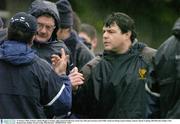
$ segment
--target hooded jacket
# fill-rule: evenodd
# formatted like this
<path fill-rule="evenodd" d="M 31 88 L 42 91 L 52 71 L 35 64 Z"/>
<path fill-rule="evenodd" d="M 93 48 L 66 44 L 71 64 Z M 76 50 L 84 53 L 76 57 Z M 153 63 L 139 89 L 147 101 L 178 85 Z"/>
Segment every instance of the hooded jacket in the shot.
<path fill-rule="evenodd" d="M 37 56 L 31 48 L 26 44 L 22 42 L 10 41 L 4 41 L 0 46 L 0 97 L 1 101 L 0 112 L 0 118 L 12 118 L 10 119 L 16 118 L 20 119 L 27 118 L 25 119 L 32 118 L 30 119 L 39 118 L 47 118 L 44 112 L 43 107 L 47 106 L 51 106 L 56 116 L 66 113 L 71 110 L 71 84 L 69 78 L 66 76 L 59 76 L 55 73 L 50 65 L 45 61 Z"/>
<path fill-rule="evenodd" d="M 48 42 L 41 43 L 37 41 L 34 41 L 33 47 L 31 47 L 37 51 L 37 55 L 42 58 L 46 60 L 50 63 L 51 63 L 51 55 L 54 54 L 60 54 L 60 49 L 63 48 L 65 49 L 67 55 L 68 53 L 69 55 L 69 51 L 65 44 L 61 41 L 57 41 L 56 34 L 59 27 L 59 21 L 60 19 L 59 14 L 57 9 L 56 4 L 49 1 L 46 1 L 36 0 L 30 5 L 28 13 L 29 13 L 37 18 L 38 17 L 42 15 L 47 13 L 51 15 L 55 20 L 55 25 L 56 27 L 53 32 L 51 37 Z"/>
<path fill-rule="evenodd" d="M 55 28 L 51 38 L 53 39 L 51 39 L 52 41 L 56 40 L 56 33 L 59 27 L 59 21 L 60 19 L 59 14 L 57 9 L 56 4 L 49 1 L 43 0 L 44 1 L 40 0 L 35 0 L 35 2 L 34 0 L 29 8 L 28 13 L 36 17 L 36 18 L 44 14 L 48 14 L 52 15 L 52 16 L 55 20 L 55 24 L 56 28 Z"/>
<path fill-rule="evenodd" d="M 173 29 L 172 28 L 173 35 L 168 38 L 158 49 L 157 53 L 155 57 L 154 64 L 155 62 L 155 76 L 160 87 L 160 106 L 161 118 L 180 118 L 180 94 L 180 48 L 180 19 L 178 19 L 175 23 Z"/>
<path fill-rule="evenodd" d="M 96 65 L 96 66 L 92 68 L 90 75 L 87 81 L 77 92 L 75 97 L 74 106 L 74 112 L 80 115 L 84 116 L 84 118 L 99 118 L 97 119 L 106 118 L 125 119 L 141 118 L 145 118 L 146 108 L 146 97 L 145 84 L 148 80 L 148 66 L 144 60 L 143 60 L 141 54 L 140 56 L 142 50 L 145 46 L 141 44 L 137 43 L 127 52 L 123 54 L 117 54 L 108 52 L 104 52 L 103 56 L 102 56 L 100 61 Z M 146 72 L 142 74 L 141 71 Z M 79 108 L 78 105 L 82 105 Z"/>

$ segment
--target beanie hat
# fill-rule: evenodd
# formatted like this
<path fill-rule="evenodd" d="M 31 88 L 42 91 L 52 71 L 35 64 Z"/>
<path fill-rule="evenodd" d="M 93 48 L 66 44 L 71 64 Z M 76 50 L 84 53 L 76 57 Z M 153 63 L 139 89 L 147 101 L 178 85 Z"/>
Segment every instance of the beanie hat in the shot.
<path fill-rule="evenodd" d="M 73 24 L 73 16 L 72 12 L 73 12 L 71 5 L 68 0 L 58 0 L 60 1 L 56 2 L 57 7 L 61 21 L 60 19 L 60 27 L 63 27 L 68 28 L 72 26 Z"/>
<path fill-rule="evenodd" d="M 37 30 L 37 22 L 35 17 L 31 15 L 24 12 L 20 12 L 16 13 L 10 20 L 10 24 L 8 25 L 14 28 L 18 29 L 24 32 L 28 32 L 35 33 Z"/>
<path fill-rule="evenodd" d="M 3 22 L 2 18 L 0 16 L 0 28 L 3 28 L 4 23 Z"/>

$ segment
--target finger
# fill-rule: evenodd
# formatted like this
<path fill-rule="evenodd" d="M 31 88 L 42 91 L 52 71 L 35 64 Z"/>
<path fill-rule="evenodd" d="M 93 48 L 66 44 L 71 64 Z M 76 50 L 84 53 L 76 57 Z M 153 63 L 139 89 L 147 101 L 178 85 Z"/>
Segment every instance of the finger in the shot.
<path fill-rule="evenodd" d="M 66 58 L 66 56 L 65 52 L 63 48 L 61 48 L 61 58 Z"/>
<path fill-rule="evenodd" d="M 60 60 L 60 57 L 57 55 L 52 55 L 51 58 L 51 60 L 58 61 Z"/>
<path fill-rule="evenodd" d="M 69 60 L 69 55 L 66 55 L 66 60 Z"/>
<path fill-rule="evenodd" d="M 78 68 L 76 67 L 74 67 L 74 71 L 77 72 L 78 72 Z"/>
<path fill-rule="evenodd" d="M 76 79 L 72 81 L 72 86 L 76 86 L 84 84 L 84 82 L 82 80 Z"/>
<path fill-rule="evenodd" d="M 73 72 L 69 74 L 69 77 L 73 77 L 78 76 L 84 77 L 82 76 L 84 75 L 78 72 Z"/>
<path fill-rule="evenodd" d="M 71 73 L 78 72 L 78 68 L 76 67 L 75 67 L 69 72 Z"/>

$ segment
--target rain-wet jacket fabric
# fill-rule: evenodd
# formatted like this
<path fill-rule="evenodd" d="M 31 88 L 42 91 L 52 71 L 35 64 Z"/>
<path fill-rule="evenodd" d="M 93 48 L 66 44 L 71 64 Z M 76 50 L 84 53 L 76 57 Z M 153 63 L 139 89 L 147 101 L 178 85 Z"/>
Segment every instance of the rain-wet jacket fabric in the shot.
<path fill-rule="evenodd" d="M 148 66 L 140 54 L 142 50 L 145 46 L 142 44 L 136 43 L 126 54 L 118 54 L 105 52 L 100 61 L 92 70 L 90 76 L 88 80 L 77 92 L 75 96 L 75 100 L 73 104 L 78 109 L 74 110 L 77 115 L 81 115 L 85 118 L 114 118 L 119 119 L 124 118 L 128 119 L 139 118 L 145 118 L 146 114 L 147 106 L 146 96 L 145 85 L 148 81 Z"/>
<path fill-rule="evenodd" d="M 45 61 L 37 56 L 34 52 L 28 45 L 23 42 L 9 41 L 4 41 L 0 46 L 0 97 L 1 101 L 0 110 L 0 118 L 4 118 L 15 119 L 13 118 L 24 119 L 47 118 L 44 112 L 43 106 L 51 106 L 53 109 L 55 115 L 57 116 L 70 111 L 71 107 L 72 98 L 71 85 L 69 78 L 66 76 L 60 76 L 55 73 L 50 65 Z"/>
<path fill-rule="evenodd" d="M 172 31 L 173 33 L 173 35 L 168 38 L 158 49 L 158 51 L 155 57 L 155 71 L 156 77 L 160 87 L 160 110 L 161 118 L 176 118 L 176 119 L 180 118 L 180 93 L 180 38 L 180 19 L 178 19 L 175 23 L 175 24 Z"/>

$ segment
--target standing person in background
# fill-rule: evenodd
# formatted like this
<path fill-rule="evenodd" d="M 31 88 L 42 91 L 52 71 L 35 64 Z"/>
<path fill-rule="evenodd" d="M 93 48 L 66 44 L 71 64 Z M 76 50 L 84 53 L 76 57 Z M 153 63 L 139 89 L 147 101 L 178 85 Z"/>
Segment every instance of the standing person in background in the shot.
<path fill-rule="evenodd" d="M 70 51 L 71 52 L 70 59 L 71 66 L 74 67 L 76 66 L 79 70 L 81 69 L 83 65 L 84 65 L 94 57 L 93 53 L 81 42 L 76 32 L 72 30 L 73 22 L 73 17 L 72 13 L 73 11 L 70 4 L 68 0 L 60 0 L 56 2 L 56 3 L 60 17 L 61 18 L 60 23 L 59 21 L 60 26 L 57 33 L 57 37 L 59 40 L 63 40 L 66 45 Z"/>
<path fill-rule="evenodd" d="M 97 46 L 97 32 L 94 26 L 90 25 L 91 24 L 87 24 L 83 23 L 85 24 L 81 24 L 79 33 L 79 37 L 82 38 L 83 41 L 86 46 L 94 53 L 95 53 L 95 50 Z"/>
<path fill-rule="evenodd" d="M 0 118 L 20 119 L 24 119 L 47 118 L 42 107 L 47 106 L 51 106 L 52 110 L 55 114 L 57 116 L 63 113 L 67 113 L 71 108 L 72 97 L 71 90 L 71 83 L 69 77 L 65 75 L 66 71 L 67 61 L 67 57 L 65 54 L 64 50 L 61 50 L 63 56 L 59 57 L 56 55 L 52 56 L 53 65 L 54 71 L 48 62 L 38 57 L 35 53 L 31 48 L 34 39 L 37 32 L 37 23 L 36 18 L 29 14 L 23 12 L 19 12 L 11 18 L 8 29 L 8 40 L 4 41 L 0 46 L 0 97 L 1 101 L 0 110 Z"/>

